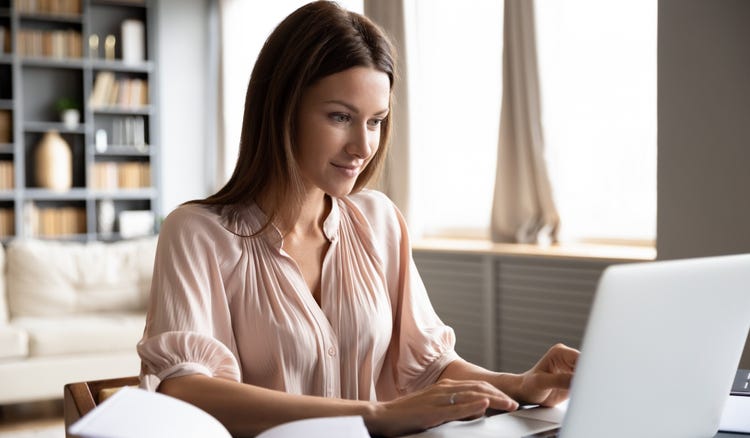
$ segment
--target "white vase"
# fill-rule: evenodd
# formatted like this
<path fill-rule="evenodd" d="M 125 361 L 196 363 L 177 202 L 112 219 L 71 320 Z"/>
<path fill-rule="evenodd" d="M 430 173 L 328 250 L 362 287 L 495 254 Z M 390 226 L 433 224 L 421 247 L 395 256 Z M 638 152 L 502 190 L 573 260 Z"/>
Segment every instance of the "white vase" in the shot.
<path fill-rule="evenodd" d="M 57 191 L 66 191 L 72 187 L 72 153 L 70 147 L 66 141 L 61 137 L 57 131 L 47 131 L 38 144 L 35 153 L 35 173 L 37 186 Z"/>
<path fill-rule="evenodd" d="M 65 127 L 69 129 L 73 129 L 77 128 L 80 120 L 80 112 L 76 109 L 68 109 L 61 112 L 61 119 Z"/>
<path fill-rule="evenodd" d="M 98 208 L 98 222 L 99 232 L 103 234 L 111 234 L 114 230 L 115 216 L 116 214 L 114 202 L 111 200 L 100 200 Z"/>

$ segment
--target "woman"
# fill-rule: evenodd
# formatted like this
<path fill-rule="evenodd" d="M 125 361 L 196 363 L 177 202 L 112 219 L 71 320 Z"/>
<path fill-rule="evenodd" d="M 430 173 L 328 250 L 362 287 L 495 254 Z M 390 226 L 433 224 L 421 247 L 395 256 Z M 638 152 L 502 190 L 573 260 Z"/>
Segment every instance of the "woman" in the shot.
<path fill-rule="evenodd" d="M 520 401 L 553 405 L 565 399 L 578 352 L 560 345 L 553 347 L 534 368 L 521 375 L 494 373 L 463 361 L 454 352 L 454 332 L 436 317 L 413 263 L 406 225 L 394 205 L 378 191 L 362 190 L 384 161 L 390 128 L 391 95 L 395 69 L 391 45 L 380 29 L 363 16 L 345 11 L 332 2 L 315 2 L 298 9 L 283 21 L 268 38 L 256 62 L 248 87 L 238 163 L 229 183 L 213 196 L 178 207 L 165 221 L 159 238 L 146 331 L 137 348 L 142 359 L 142 386 L 183 399 L 214 415 L 235 435 L 253 435 L 275 425 L 300 418 L 360 414 L 372 434 L 391 436 L 424 429 L 452 420 L 483 415 L 486 409 L 514 410 Z"/>

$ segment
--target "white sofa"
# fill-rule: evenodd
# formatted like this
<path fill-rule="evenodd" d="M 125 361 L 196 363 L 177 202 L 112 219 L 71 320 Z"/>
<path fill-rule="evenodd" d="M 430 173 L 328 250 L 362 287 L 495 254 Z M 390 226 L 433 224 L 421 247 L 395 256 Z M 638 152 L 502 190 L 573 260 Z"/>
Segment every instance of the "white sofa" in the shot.
<path fill-rule="evenodd" d="M 48 399 L 62 399 L 64 383 L 138 375 L 140 363 L 134 347 L 144 331 L 146 301 L 150 287 L 156 243 L 155 236 L 142 239 L 112 243 L 93 242 L 87 243 L 60 242 L 25 239 L 13 240 L 6 248 L 0 247 L 0 303 L 0 405 Z"/>

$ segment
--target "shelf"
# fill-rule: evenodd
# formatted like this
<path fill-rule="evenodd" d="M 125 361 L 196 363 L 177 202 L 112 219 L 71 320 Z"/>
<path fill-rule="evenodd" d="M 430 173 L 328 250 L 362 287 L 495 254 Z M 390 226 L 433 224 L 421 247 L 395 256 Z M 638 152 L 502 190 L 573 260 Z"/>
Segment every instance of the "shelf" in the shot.
<path fill-rule="evenodd" d="M 24 132 L 34 132 L 43 133 L 54 130 L 62 134 L 85 134 L 86 130 L 85 124 L 79 124 L 77 128 L 71 129 L 67 127 L 61 122 L 47 122 L 27 121 L 24 125 Z"/>
<path fill-rule="evenodd" d="M 14 44 L 24 38 L 48 37 L 61 30 L 66 51 L 34 50 L 0 53 L 0 115 L 11 115 L 13 136 L 3 136 L 0 145 L 0 161 L 12 161 L 14 188 L 0 192 L 0 207 L 15 211 L 14 235 L 0 237 L 0 242 L 18 236 L 29 236 L 42 229 L 25 220 L 27 205 L 34 205 L 49 218 L 72 207 L 76 209 L 76 227 L 64 228 L 71 235 L 34 235 L 39 239 L 81 241 L 85 242 L 98 240 L 115 241 L 124 238 L 120 233 L 105 235 L 98 232 L 98 202 L 112 200 L 118 210 L 148 210 L 160 218 L 161 181 L 159 164 L 161 151 L 157 124 L 153 119 L 159 112 L 158 101 L 145 99 L 133 83 L 154 84 L 157 71 L 155 18 L 156 0 L 74 0 L 81 8 L 68 14 L 18 8 L 19 4 L 54 5 L 58 1 L 34 0 L 0 0 L 0 24 L 8 29 L 8 36 Z M 48 131 L 58 131 L 70 146 L 73 188 L 65 191 L 51 190 L 37 186 L 36 146 Z M 131 89 L 134 99 L 120 100 L 119 96 L 112 102 L 144 102 L 143 106 L 96 108 L 89 104 L 97 76 L 104 73 L 118 81 L 118 89 Z M 127 64 L 122 58 L 120 31 L 122 22 L 129 19 L 138 20 L 144 24 L 144 53 L 149 59 Z M 63 98 L 80 101 L 80 123 L 68 129 L 61 120 L 54 104 Z M 101 44 L 96 52 L 90 50 L 88 37 L 95 34 L 101 37 L 112 34 L 117 36 L 115 59 L 105 60 Z M 110 144 L 104 153 L 96 152 L 95 133 L 103 129 Z M 117 181 L 103 183 L 96 178 L 96 170 L 116 169 Z M 122 170 L 123 184 L 134 188 L 118 188 Z M 149 97 L 158 90 L 147 86 Z M 136 148 L 134 142 L 153 143 Z M 68 56 L 42 56 L 54 53 Z M 137 187 L 142 183 L 150 186 Z"/>
<path fill-rule="evenodd" d="M 22 67 L 58 68 L 65 69 L 84 69 L 84 60 L 81 58 L 61 58 L 39 57 L 22 57 L 21 60 Z"/>
<path fill-rule="evenodd" d="M 101 152 L 96 152 L 94 157 L 146 157 L 150 156 L 150 148 L 148 144 L 141 147 L 144 149 L 139 149 L 135 146 L 123 145 L 108 145 L 108 150 Z"/>
<path fill-rule="evenodd" d="M 83 242 L 88 240 L 88 234 L 62 234 L 64 235 L 47 236 L 43 236 L 37 235 L 33 237 L 36 239 L 42 240 L 57 241 Z"/>
<path fill-rule="evenodd" d="M 40 188 L 25 188 L 25 197 L 27 200 L 40 201 L 85 201 L 87 197 L 87 189 L 76 187 L 63 192 Z"/>
<path fill-rule="evenodd" d="M 107 107 L 97 108 L 93 109 L 94 114 L 111 115 L 151 115 L 152 109 L 150 105 L 146 106 L 136 107 L 131 108 L 123 107 Z"/>
<path fill-rule="evenodd" d="M 146 8 L 146 2 L 142 0 L 92 0 L 91 3 L 92 6 L 118 6 L 137 7 L 141 7 Z"/>
<path fill-rule="evenodd" d="M 154 62 L 150 61 L 146 61 L 136 64 L 125 63 L 120 60 L 113 60 L 113 61 L 98 59 L 89 59 L 90 65 L 94 70 L 106 70 L 118 72 L 145 73 L 150 73 L 154 71 Z"/>
<path fill-rule="evenodd" d="M 108 199 L 116 201 L 119 200 L 151 200 L 156 198 L 157 194 L 156 190 L 152 188 L 144 188 L 140 189 L 122 189 L 110 191 L 104 190 L 92 190 L 94 198 L 98 200 L 101 199 Z"/>
<path fill-rule="evenodd" d="M 82 14 L 61 14 L 39 13 L 34 13 L 24 12 L 19 14 L 19 18 L 23 21 L 32 21 L 50 23 L 82 24 L 84 20 Z"/>

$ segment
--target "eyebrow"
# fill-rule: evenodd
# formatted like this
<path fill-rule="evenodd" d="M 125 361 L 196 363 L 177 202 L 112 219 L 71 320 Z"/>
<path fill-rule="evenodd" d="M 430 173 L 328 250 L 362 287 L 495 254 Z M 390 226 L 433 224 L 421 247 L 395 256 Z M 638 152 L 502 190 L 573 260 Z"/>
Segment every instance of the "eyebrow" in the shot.
<path fill-rule="evenodd" d="M 356 114 L 359 114 L 359 109 L 356 107 L 344 101 L 338 100 L 330 100 L 323 102 L 326 104 L 332 104 L 330 103 L 342 105 L 351 111 Z M 388 108 L 382 110 L 375 113 L 373 114 L 378 116 L 383 115 L 389 112 Z"/>

